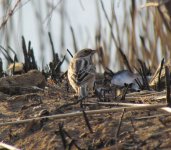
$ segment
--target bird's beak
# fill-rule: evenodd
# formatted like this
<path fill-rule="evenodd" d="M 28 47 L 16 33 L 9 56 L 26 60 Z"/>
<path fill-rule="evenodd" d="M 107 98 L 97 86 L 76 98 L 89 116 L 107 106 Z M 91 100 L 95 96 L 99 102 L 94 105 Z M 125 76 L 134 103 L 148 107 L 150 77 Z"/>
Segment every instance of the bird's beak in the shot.
<path fill-rule="evenodd" d="M 94 54 L 98 51 L 96 50 L 92 50 L 92 52 L 90 53 Z"/>

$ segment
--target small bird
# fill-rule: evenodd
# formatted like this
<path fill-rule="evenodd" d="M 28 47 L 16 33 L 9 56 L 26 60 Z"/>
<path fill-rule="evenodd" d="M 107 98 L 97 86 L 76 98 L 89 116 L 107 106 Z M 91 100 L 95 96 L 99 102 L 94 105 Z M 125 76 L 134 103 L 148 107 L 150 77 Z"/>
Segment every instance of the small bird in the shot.
<path fill-rule="evenodd" d="M 69 65 L 68 72 L 68 79 L 71 85 L 75 91 L 77 95 L 81 98 L 83 98 L 87 96 L 88 94 L 88 90 L 92 90 L 94 85 L 95 78 L 96 68 L 93 62 L 92 57 L 97 51 L 95 50 L 88 49 L 84 49 L 82 50 L 81 50 L 74 55 Z"/>

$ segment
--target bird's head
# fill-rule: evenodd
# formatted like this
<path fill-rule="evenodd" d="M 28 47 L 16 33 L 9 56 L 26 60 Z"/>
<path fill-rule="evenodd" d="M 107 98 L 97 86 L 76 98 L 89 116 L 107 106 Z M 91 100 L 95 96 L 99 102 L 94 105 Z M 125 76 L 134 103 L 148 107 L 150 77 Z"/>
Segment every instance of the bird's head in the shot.
<path fill-rule="evenodd" d="M 84 50 L 80 50 L 80 51 L 76 53 L 74 57 L 76 58 L 85 57 L 90 57 L 97 52 L 96 50 L 88 49 L 82 49 Z"/>

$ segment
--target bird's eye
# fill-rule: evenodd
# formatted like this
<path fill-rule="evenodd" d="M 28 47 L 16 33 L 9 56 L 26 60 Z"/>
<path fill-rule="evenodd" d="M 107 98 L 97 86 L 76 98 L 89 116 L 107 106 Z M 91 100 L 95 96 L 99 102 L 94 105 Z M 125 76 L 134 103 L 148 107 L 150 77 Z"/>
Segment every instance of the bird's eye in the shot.
<path fill-rule="evenodd" d="M 91 51 L 87 50 L 86 49 L 85 54 L 89 54 L 90 52 Z"/>

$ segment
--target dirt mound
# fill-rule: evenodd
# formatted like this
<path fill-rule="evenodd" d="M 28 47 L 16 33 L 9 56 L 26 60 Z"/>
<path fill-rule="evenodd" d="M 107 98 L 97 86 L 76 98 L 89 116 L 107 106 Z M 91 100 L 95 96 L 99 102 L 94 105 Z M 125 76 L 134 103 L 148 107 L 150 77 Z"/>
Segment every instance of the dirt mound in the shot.
<path fill-rule="evenodd" d="M 166 103 L 166 91 L 158 92 L 144 91 L 127 94 L 124 100 L 120 100 L 121 97 L 114 98 L 114 96 L 110 92 L 105 95 L 100 97 L 95 94 L 87 98 L 83 99 L 81 104 L 74 95 L 73 97 L 74 92 L 63 83 L 53 84 L 47 80 L 45 89 L 35 88 L 33 84 L 24 87 L 16 85 L 20 87 L 20 93 L 15 92 L 11 93 L 6 92 L 4 96 L 0 101 L 0 141 L 14 146 L 18 148 L 30 150 L 37 149 L 41 150 L 72 149 L 132 149 L 163 149 L 171 147 L 170 141 L 171 137 L 171 118 L 169 114 L 161 110 L 161 107 L 154 107 L 150 108 L 152 104 L 156 106 L 159 105 L 164 106 Z M 35 81 L 43 81 L 45 86 L 45 80 L 40 80 L 40 75 L 38 80 L 34 80 L 36 87 L 41 84 L 36 82 Z M 134 109 L 129 109 L 134 104 L 140 105 L 142 108 L 138 107 Z M 151 104 L 150 107 L 141 106 L 142 102 L 144 104 Z M 8 122 L 14 122 L 9 125 L 4 124 Z M 40 118 L 37 120 L 31 119 L 33 118 Z M 22 123 L 22 119 L 27 121 Z M 103 111 L 108 109 L 108 112 Z M 68 113 L 68 116 L 63 115 Z M 21 80 L 26 83 L 24 79 Z M 81 113 L 78 116 L 77 113 Z"/>

